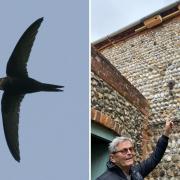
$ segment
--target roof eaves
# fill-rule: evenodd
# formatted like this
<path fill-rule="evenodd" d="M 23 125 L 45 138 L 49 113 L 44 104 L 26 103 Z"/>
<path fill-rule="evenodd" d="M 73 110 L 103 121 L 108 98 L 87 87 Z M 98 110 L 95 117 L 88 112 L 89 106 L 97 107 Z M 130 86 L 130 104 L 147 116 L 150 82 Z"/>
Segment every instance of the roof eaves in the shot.
<path fill-rule="evenodd" d="M 102 49 L 98 47 L 106 47 L 105 43 L 109 44 L 108 43 L 112 45 L 114 43 L 112 42 L 117 43 L 113 40 L 115 39 L 114 37 L 124 33 L 124 35 L 126 31 L 129 31 L 128 35 L 131 36 L 135 34 L 136 34 L 135 29 L 139 27 L 139 28 L 144 25 L 144 21 L 156 15 L 160 15 L 164 17 L 165 16 L 169 13 L 172 13 L 179 8 L 178 5 L 180 6 L 180 0 L 177 1 L 167 6 L 156 11 L 152 13 L 129 25 L 108 35 L 98 40 L 93 42 L 92 45 L 93 45 L 98 49 Z M 109 46 L 108 44 L 107 46 Z"/>

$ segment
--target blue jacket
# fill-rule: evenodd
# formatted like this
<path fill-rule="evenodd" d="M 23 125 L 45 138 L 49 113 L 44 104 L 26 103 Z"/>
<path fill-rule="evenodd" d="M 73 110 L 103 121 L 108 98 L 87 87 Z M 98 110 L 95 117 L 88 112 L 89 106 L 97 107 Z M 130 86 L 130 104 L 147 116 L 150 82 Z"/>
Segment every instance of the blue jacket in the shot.
<path fill-rule="evenodd" d="M 156 166 L 161 160 L 165 152 L 166 148 L 168 144 L 168 137 L 162 135 L 159 139 L 157 143 L 156 147 L 152 154 L 151 153 L 150 157 L 140 163 L 133 166 L 131 168 L 130 172 L 131 176 L 131 180 L 143 180 Z M 127 180 L 126 176 L 120 168 L 111 162 L 109 161 L 107 164 L 107 170 L 100 176 L 95 180 Z"/>

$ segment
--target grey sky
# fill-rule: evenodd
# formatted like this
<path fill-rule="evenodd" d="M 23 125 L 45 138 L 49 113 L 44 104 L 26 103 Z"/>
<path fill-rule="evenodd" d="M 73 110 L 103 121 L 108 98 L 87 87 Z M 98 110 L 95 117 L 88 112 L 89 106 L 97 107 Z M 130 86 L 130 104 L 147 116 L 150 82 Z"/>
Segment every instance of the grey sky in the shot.
<path fill-rule="evenodd" d="M 92 42 L 99 39 L 120 29 L 156 11 L 172 3 L 178 1 L 176 0 L 153 0 L 149 1 L 145 0 L 120 0 L 122 1 L 114 0 L 91 0 L 91 40 Z"/>
<path fill-rule="evenodd" d="M 0 59 L 1 63 L 0 70 L 0 77 L 5 76 L 6 64 L 19 38 L 29 25 L 37 19 L 43 16 L 44 20 L 41 25 L 32 49 L 28 65 L 29 76 L 40 81 L 48 83 L 63 85 L 65 86 L 63 93 L 44 92 L 26 95 L 21 105 L 19 132 L 21 158 L 21 162 L 17 163 L 12 157 L 9 151 L 5 141 L 2 123 L 0 123 L 0 179 L 7 180 L 47 180 L 72 179 L 83 180 L 88 179 L 88 118 L 89 114 L 88 109 L 88 19 L 88 1 L 80 0 L 75 1 L 41 0 L 33 0 L 29 1 L 19 0 L 13 1 L 5 0 L 1 1 L 0 12 L 0 20 L 1 24 L 0 35 Z"/>

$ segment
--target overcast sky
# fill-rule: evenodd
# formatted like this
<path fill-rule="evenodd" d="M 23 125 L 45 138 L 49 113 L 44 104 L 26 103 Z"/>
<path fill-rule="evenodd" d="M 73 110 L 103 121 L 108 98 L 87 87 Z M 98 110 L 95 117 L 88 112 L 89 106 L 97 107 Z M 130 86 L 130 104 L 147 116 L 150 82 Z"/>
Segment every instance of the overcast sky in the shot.
<path fill-rule="evenodd" d="M 80 0 L 72 1 L 68 0 L 64 1 L 54 0 L 33 0 L 29 1 L 19 0 L 14 1 L 8 0 L 2 0 L 0 7 L 0 60 L 1 64 L 0 69 L 0 77 L 5 76 L 6 64 L 18 40 L 27 27 L 37 19 L 43 16 L 44 20 L 41 25 L 32 49 L 28 64 L 28 68 L 29 76 L 42 82 L 56 84 L 65 86 L 63 93 L 43 92 L 26 95 L 21 104 L 19 131 L 21 162 L 17 163 L 12 157 L 6 144 L 2 124 L 0 122 L 0 179 L 5 180 L 73 180 L 84 180 L 88 179 L 88 118 L 89 114 L 88 103 L 88 31 L 88 1 Z"/>
<path fill-rule="evenodd" d="M 149 0 L 151 1 L 144 0 L 120 0 L 122 1 L 116 0 L 91 0 L 91 42 L 92 42 L 99 39 L 120 29 L 154 12 L 172 3 L 178 1 L 176 0 Z"/>

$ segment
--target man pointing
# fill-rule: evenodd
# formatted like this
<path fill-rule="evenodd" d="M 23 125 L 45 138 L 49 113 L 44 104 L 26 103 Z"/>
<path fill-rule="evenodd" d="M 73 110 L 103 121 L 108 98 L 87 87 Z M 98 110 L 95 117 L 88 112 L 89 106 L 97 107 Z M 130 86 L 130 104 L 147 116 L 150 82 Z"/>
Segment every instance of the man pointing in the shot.
<path fill-rule="evenodd" d="M 109 145 L 109 160 L 107 163 L 107 169 L 102 175 L 97 178 L 97 180 L 143 180 L 156 166 L 159 163 L 163 156 L 165 152 L 166 148 L 168 144 L 169 135 L 171 134 L 173 127 L 173 122 L 171 121 L 166 121 L 166 122 L 162 135 L 159 139 L 157 143 L 156 147 L 151 155 L 145 160 L 138 164 L 134 164 L 134 158 L 135 154 L 134 147 L 132 139 L 131 139 L 127 137 L 116 137 Z"/>

